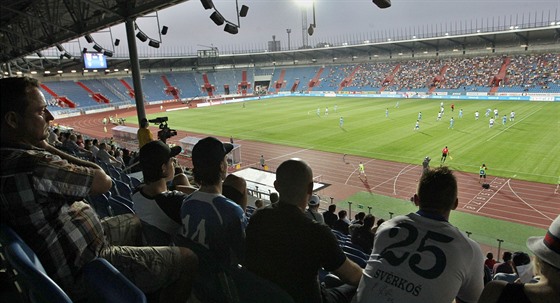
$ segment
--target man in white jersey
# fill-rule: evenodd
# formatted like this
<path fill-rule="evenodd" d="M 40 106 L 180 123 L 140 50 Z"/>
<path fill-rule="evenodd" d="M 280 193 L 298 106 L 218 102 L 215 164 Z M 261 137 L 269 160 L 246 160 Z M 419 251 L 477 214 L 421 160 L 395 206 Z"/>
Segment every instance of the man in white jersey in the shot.
<path fill-rule="evenodd" d="M 413 198 L 414 202 L 419 208 L 418 212 L 396 217 L 382 224 L 375 234 L 374 247 L 358 288 L 357 302 L 364 303 L 382 302 L 433 303 L 465 302 L 477 302 L 483 288 L 483 256 L 479 245 L 448 222 L 450 212 L 458 206 L 456 178 L 446 166 L 427 170 L 422 176 L 419 183 L 418 192 Z"/>

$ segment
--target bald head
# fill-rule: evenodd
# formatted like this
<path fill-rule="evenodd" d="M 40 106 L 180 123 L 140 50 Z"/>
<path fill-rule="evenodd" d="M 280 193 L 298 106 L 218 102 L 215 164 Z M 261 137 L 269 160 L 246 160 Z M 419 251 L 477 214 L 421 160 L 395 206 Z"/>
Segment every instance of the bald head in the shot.
<path fill-rule="evenodd" d="M 276 189 L 279 193 L 280 197 L 280 202 L 290 204 L 296 205 L 304 209 L 306 206 L 313 189 L 313 176 L 311 168 L 302 160 L 298 158 L 285 161 L 277 168 L 276 175 L 276 180 L 274 183 Z"/>

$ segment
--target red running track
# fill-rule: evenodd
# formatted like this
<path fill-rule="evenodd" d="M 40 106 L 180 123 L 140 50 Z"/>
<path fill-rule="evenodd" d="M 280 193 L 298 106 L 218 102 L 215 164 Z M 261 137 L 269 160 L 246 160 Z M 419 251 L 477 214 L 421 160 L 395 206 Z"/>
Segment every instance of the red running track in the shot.
<path fill-rule="evenodd" d="M 321 195 L 333 197 L 335 201 L 341 201 L 358 192 L 364 191 L 407 200 L 415 193 L 417 182 L 422 170 L 421 165 L 406 164 L 350 155 L 346 155 L 272 144 L 235 139 L 235 143 L 241 144 L 242 158 L 241 168 L 258 167 L 260 155 L 264 155 L 267 164 L 273 172 L 283 160 L 296 157 L 304 159 L 312 168 L 317 179 L 330 185 L 322 191 Z M 560 194 L 555 193 L 556 185 L 488 176 L 487 183 L 490 183 L 490 189 L 483 189 L 479 183 L 478 174 L 456 172 L 459 186 L 459 211 L 505 220 L 546 229 L 560 213 Z M 110 128 L 105 132 L 101 120 L 109 115 L 128 116 L 137 114 L 133 108 L 56 120 L 59 124 L 73 127 L 76 131 L 98 138 L 111 137 Z M 367 178 L 360 177 L 357 166 L 360 161 L 364 162 Z M 160 112 L 159 105 L 146 107 L 146 112 L 151 113 Z M 170 142 L 186 136 L 186 132 L 180 130 L 176 137 L 171 138 Z M 165 105 L 166 109 L 185 105 Z M 189 136 L 204 136 L 204 134 L 189 133 Z M 226 142 L 230 138 L 220 138 Z M 130 120 L 128 124 L 137 125 Z M 157 128 L 151 128 L 155 134 Z"/>

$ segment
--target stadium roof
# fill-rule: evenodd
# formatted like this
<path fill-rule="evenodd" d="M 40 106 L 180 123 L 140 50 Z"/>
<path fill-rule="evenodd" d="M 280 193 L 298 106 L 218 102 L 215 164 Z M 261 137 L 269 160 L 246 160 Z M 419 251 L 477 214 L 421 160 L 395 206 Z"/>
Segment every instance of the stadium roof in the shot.
<path fill-rule="evenodd" d="M 54 46 L 58 43 L 69 41 L 123 22 L 129 18 L 136 18 L 188 0 L 48 0 L 3 0 L 0 6 L 0 62 L 5 63 L 37 52 Z"/>

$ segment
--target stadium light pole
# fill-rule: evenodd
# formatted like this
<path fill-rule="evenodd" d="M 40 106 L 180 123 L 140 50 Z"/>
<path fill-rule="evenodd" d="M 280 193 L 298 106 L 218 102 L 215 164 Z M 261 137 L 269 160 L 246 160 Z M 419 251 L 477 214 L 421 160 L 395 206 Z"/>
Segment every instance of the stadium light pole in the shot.
<path fill-rule="evenodd" d="M 286 30 L 288 37 L 288 50 L 289 50 L 291 49 L 290 40 L 291 29 L 286 29 Z"/>

